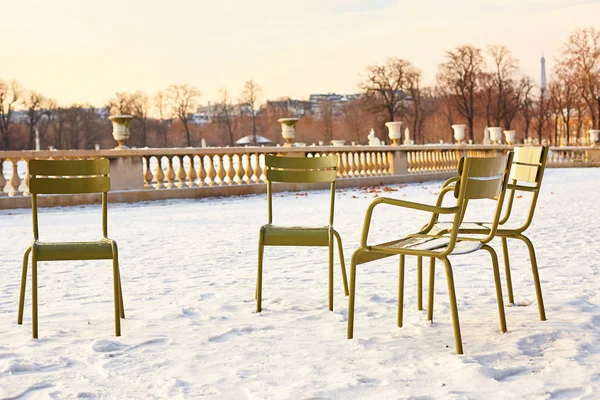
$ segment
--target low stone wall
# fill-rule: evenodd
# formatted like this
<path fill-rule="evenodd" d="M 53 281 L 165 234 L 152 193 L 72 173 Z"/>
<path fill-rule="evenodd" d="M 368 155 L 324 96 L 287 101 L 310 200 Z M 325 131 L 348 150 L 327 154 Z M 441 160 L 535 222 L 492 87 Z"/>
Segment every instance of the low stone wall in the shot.
<path fill-rule="evenodd" d="M 513 146 L 495 145 L 428 145 L 424 146 L 357 146 L 206 148 L 108 150 L 92 151 L 40 151 L 0 152 L 0 165 L 4 166 L 0 175 L 0 209 L 25 208 L 30 206 L 27 164 L 28 159 L 86 159 L 104 157 L 111 161 L 111 191 L 109 195 L 109 202 L 128 202 L 257 194 L 266 192 L 266 178 L 264 174 L 264 154 L 271 154 L 302 157 L 338 156 L 338 188 L 381 185 L 446 179 L 456 174 L 458 162 L 462 156 L 488 157 L 508 152 Z M 600 148 L 559 147 L 551 148 L 548 167 L 600 166 Z M 39 206 L 64 206 L 99 203 L 100 195 L 71 195 L 39 196 Z M 274 184 L 273 189 L 279 191 L 310 190 L 329 187 L 321 185 L 295 184 Z"/>

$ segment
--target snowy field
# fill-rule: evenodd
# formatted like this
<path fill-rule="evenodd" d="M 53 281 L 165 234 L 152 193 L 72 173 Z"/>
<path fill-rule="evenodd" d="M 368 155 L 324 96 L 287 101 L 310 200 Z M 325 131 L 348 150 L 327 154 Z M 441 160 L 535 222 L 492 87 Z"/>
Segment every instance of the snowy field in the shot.
<path fill-rule="evenodd" d="M 526 248 L 522 243 L 509 242 L 516 306 L 506 308 L 509 333 L 500 334 L 491 264 L 486 252 L 452 257 L 465 355 L 456 356 L 444 270 L 437 264 L 434 324 L 427 323 L 425 311 L 416 311 L 416 259 L 407 257 L 404 328 L 396 327 L 398 265 L 396 257 L 358 266 L 355 339 L 346 341 L 347 299 L 343 294 L 337 258 L 334 313 L 327 310 L 327 248 L 267 247 L 265 254 L 263 312 L 256 315 L 254 299 L 258 230 L 267 219 L 266 196 L 257 196 L 110 205 L 109 234 L 119 245 L 126 315 L 120 339 L 113 336 L 112 273 L 111 261 L 42 262 L 39 269 L 40 340 L 31 339 L 31 300 L 29 280 L 24 325 L 16 325 L 22 253 L 32 241 L 29 210 L 0 211 L 0 399 L 153 398 L 281 399 L 599 399 L 600 390 L 600 169 L 549 169 L 546 176 L 533 225 L 528 232 L 536 248 L 548 321 L 540 322 Z M 389 187 L 387 191 L 343 190 L 337 194 L 335 226 L 342 236 L 347 263 L 358 243 L 365 210 L 375 195 L 433 203 L 440 181 Z M 40 220 L 42 240 L 98 239 L 101 233 L 99 206 L 42 209 Z M 275 223 L 326 223 L 328 191 L 276 194 Z M 394 239 L 423 225 L 429 214 L 381 206 L 373 219 L 372 240 Z M 526 196 L 519 200 L 518 211 L 524 211 Z M 481 210 L 474 206 L 471 219 L 481 216 Z M 492 245 L 502 254 L 499 240 Z"/>

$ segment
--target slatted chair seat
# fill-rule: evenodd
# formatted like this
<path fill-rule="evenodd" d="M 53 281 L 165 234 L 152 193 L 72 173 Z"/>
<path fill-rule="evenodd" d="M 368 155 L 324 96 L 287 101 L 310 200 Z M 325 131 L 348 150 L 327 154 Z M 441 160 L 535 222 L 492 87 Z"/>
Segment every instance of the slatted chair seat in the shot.
<path fill-rule="evenodd" d="M 86 242 L 38 242 L 36 246 L 38 250 L 38 261 L 83 260 L 92 260 L 113 259 L 113 241 L 106 239 L 98 241 Z"/>
<path fill-rule="evenodd" d="M 287 246 L 327 246 L 329 242 L 329 227 L 325 226 L 321 227 L 277 226 L 271 225 L 263 225 L 264 235 L 264 245 Z"/>

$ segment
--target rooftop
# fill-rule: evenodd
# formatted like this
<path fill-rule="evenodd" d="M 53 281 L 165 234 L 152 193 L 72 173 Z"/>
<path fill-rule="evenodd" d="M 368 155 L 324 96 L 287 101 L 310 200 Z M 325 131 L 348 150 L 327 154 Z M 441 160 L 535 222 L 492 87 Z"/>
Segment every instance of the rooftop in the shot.
<path fill-rule="evenodd" d="M 416 311 L 416 260 L 407 258 L 404 328 L 396 327 L 398 258 L 389 258 L 358 267 L 354 340 L 346 340 L 347 299 L 343 296 L 339 266 L 336 261 L 334 313 L 327 310 L 327 248 L 268 247 L 264 256 L 263 313 L 256 315 L 254 301 L 258 231 L 268 218 L 265 195 L 109 205 L 109 236 L 118 242 L 126 314 L 120 338 L 113 337 L 112 272 L 111 261 L 82 261 L 39 264 L 40 340 L 31 339 L 31 302 L 29 282 L 23 326 L 16 325 L 21 259 L 32 239 L 30 210 L 0 211 L 0 398 L 39 396 L 61 398 L 184 398 L 192 395 L 213 398 L 409 398 L 525 398 L 584 397 L 600 390 L 600 251 L 597 228 L 600 224 L 599 168 L 547 169 L 535 219 L 528 233 L 536 248 L 548 321 L 539 321 L 528 256 L 524 245 L 509 241 L 516 306 L 505 309 L 509 333 L 500 335 L 491 264 L 486 252 L 452 257 L 465 356 L 456 356 L 444 271 L 439 262 L 436 274 L 435 323 L 426 322 L 426 311 Z M 375 195 L 433 203 L 441 182 L 390 186 L 386 191 L 347 189 L 337 192 L 335 227 L 342 236 L 347 264 L 358 243 L 366 208 Z M 97 239 L 101 232 L 99 206 L 41 209 L 40 226 L 42 240 Z M 328 191 L 313 191 L 306 193 L 277 193 L 274 200 L 276 223 L 326 224 Z M 395 237 L 419 228 L 429 215 L 383 206 L 373 219 L 373 240 Z M 498 241 L 491 242 L 501 256 Z M 519 212 L 525 208 L 517 198 Z"/>

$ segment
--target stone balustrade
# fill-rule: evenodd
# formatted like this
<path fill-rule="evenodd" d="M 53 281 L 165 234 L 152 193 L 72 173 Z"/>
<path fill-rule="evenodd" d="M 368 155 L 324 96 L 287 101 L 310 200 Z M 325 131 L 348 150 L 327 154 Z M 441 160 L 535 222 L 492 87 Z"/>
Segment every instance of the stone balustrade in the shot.
<path fill-rule="evenodd" d="M 302 157 L 338 156 L 338 187 L 363 186 L 444 179 L 455 174 L 459 159 L 465 155 L 486 157 L 506 152 L 513 147 L 501 145 L 434 145 L 414 146 L 352 146 L 209 148 L 141 149 L 85 151 L 14 151 L 0 152 L 0 164 L 3 168 L 0 179 L 0 209 L 6 208 L 27 207 L 29 203 L 27 160 L 34 158 L 49 159 L 82 159 L 104 157 L 111 159 L 111 201 L 137 201 L 158 199 L 234 195 L 265 192 L 264 154 L 275 154 Z M 548 167 L 561 167 L 589 165 L 600 165 L 600 150 L 592 147 L 552 147 L 549 156 Z M 96 198 L 89 195 L 73 196 L 47 196 L 46 205 L 64 205 L 97 202 Z M 278 184 L 275 190 L 306 190 L 320 185 Z"/>

